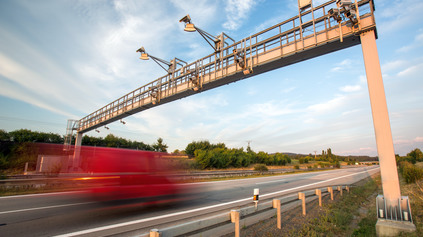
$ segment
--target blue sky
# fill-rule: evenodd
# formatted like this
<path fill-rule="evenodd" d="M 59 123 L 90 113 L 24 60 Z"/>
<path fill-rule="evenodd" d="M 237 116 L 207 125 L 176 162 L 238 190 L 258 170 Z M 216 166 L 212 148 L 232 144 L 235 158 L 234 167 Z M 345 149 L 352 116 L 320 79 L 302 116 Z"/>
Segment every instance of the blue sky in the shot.
<path fill-rule="evenodd" d="M 65 134 L 67 119 L 79 119 L 127 93 L 163 75 L 164 71 L 152 61 L 141 61 L 135 50 L 142 46 L 152 55 L 167 60 L 177 57 L 189 63 L 209 54 L 213 51 L 198 33 L 185 33 L 179 19 L 188 14 L 197 26 L 215 35 L 223 31 L 234 39 L 239 40 L 297 14 L 297 0 L 199 0 L 114 1 L 40 0 L 34 1 L 0 0 L 0 128 L 9 131 L 24 128 L 39 131 Z M 361 47 L 361 45 L 276 70 L 144 111 L 126 119 L 126 125 L 116 122 L 109 125 L 110 131 L 100 127 L 100 133 L 90 132 L 86 135 L 103 136 L 111 134 L 152 144 L 161 136 L 171 151 L 185 148 L 190 141 L 207 140 L 214 143 L 223 142 L 229 147 L 246 147 L 249 140 L 254 151 L 312 153 L 332 148 L 332 153 L 340 155 L 377 155 L 370 105 Z M 423 25 L 423 2 L 419 0 L 390 1 L 386 0 L 375 0 L 377 29 L 379 38 L 377 42 L 396 154 L 404 155 L 415 148 L 423 149 Z M 314 1 L 315 6 L 325 1 Z"/>

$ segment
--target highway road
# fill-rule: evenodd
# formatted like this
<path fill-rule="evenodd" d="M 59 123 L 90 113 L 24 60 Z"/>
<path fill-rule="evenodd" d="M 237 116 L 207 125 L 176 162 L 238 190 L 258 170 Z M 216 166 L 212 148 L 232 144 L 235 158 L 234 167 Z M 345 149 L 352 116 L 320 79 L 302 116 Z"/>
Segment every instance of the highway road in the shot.
<path fill-rule="evenodd" d="M 289 195 L 299 191 L 322 187 L 352 184 L 375 173 L 379 172 L 379 166 L 364 167 L 343 169 L 306 173 L 242 179 L 201 183 L 201 188 L 198 183 L 192 184 L 181 184 L 192 188 L 198 192 L 186 195 L 190 199 L 177 203 L 167 203 L 159 205 L 149 206 L 138 203 L 122 203 L 111 205 L 105 205 L 90 201 L 84 192 L 70 192 L 0 197 L 0 236 L 134 236 L 148 232 L 153 228 L 160 228 L 186 222 L 194 218 L 208 217 L 228 210 L 247 205 L 252 205 L 253 188 L 260 188 L 260 201 L 275 197 Z"/>

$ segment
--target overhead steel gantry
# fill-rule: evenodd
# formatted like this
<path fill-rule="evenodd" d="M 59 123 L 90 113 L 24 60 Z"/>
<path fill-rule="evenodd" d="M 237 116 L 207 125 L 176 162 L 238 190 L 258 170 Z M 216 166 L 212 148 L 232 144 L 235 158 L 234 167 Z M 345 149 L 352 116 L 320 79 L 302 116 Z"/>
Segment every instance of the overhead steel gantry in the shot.
<path fill-rule="evenodd" d="M 150 108 L 201 92 L 272 70 L 352 46 L 360 44 L 359 34 L 364 31 L 374 30 L 376 26 L 373 13 L 374 11 L 373 0 L 363 0 L 358 3 L 360 15 L 356 18 L 360 23 L 353 27 L 349 21 L 338 22 L 332 18 L 328 12 L 332 8 L 336 8 L 335 0 L 333 0 L 319 6 L 302 11 L 298 15 L 278 24 L 225 47 L 218 51 L 175 70 L 125 95 L 77 121 L 72 127 L 77 133 L 81 134 Z"/>
<path fill-rule="evenodd" d="M 366 72 L 382 180 L 383 196 L 379 195 L 377 200 L 378 216 L 378 222 L 376 228 L 378 235 L 382 235 L 383 229 L 390 231 L 395 228 L 400 231 L 416 229 L 412 221 L 408 198 L 401 196 L 386 100 L 376 43 L 377 36 L 373 0 L 364 0 L 352 2 L 351 0 L 332 0 L 317 7 L 312 7 L 312 0 L 299 0 L 298 15 L 276 25 L 236 42 L 230 44 L 224 39 L 232 39 L 223 33 L 215 38 L 191 24 L 189 15 L 181 19 L 188 25 L 187 31 L 197 31 L 216 43 L 216 48 L 208 41 L 211 46 L 215 49 L 214 53 L 189 64 L 175 58 L 169 65 L 168 74 L 153 81 L 129 93 L 79 120 L 69 120 L 65 144 L 70 145 L 73 131 L 77 131 L 73 161 L 73 167 L 76 171 L 79 166 L 79 151 L 83 133 L 97 128 L 147 109 L 204 91 L 275 69 L 309 59 L 352 46 L 361 44 Z M 136 51 L 141 53 L 141 59 L 149 58 L 143 47 Z M 402 222 L 391 225 L 389 221 Z"/>

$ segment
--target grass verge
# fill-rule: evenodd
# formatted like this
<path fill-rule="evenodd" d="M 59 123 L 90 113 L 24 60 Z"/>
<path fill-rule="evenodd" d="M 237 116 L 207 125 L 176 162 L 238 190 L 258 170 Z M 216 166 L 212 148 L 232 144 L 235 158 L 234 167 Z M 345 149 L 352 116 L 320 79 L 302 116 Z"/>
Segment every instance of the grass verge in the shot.
<path fill-rule="evenodd" d="M 350 195 L 346 195 L 337 202 L 329 205 L 325 208 L 320 216 L 307 223 L 298 231 L 291 231 L 290 236 L 300 235 L 301 236 L 376 236 L 376 231 L 375 226 L 377 221 L 375 201 L 375 198 L 378 193 L 382 193 L 380 180 L 380 176 L 368 181 L 365 185 L 352 189 Z M 400 174 L 400 183 L 402 195 L 409 196 L 412 213 L 413 221 L 416 226 L 416 232 L 410 233 L 402 233 L 398 236 L 414 237 L 423 236 L 423 181 L 419 181 L 411 184 L 406 184 L 404 179 Z"/>
<path fill-rule="evenodd" d="M 410 201 L 413 222 L 416 226 L 416 232 L 410 233 L 402 233 L 398 236 L 416 237 L 419 236 L 423 236 L 423 180 L 418 181 L 414 183 L 408 184 L 406 183 L 404 178 L 399 173 L 401 192 L 403 196 L 408 196 Z M 375 231 L 375 226 L 377 221 L 376 214 L 376 208 L 374 202 L 370 207 L 369 211 L 366 217 L 361 220 L 359 224 L 359 228 L 354 231 L 353 236 L 376 236 Z"/>
<path fill-rule="evenodd" d="M 372 215 L 367 212 L 368 209 L 374 201 L 377 192 L 380 188 L 380 178 L 379 176 L 375 178 L 371 178 L 363 185 L 353 188 L 350 193 L 340 197 L 339 201 L 331 203 L 323 207 L 321 212 L 318 217 L 313 219 L 309 222 L 304 224 L 299 230 L 291 230 L 288 236 L 367 236 L 376 236 L 374 224 L 371 228 L 363 228 L 362 230 L 360 225 L 368 222 L 364 221 L 367 217 L 372 218 Z M 356 225 L 360 226 L 360 230 L 355 232 Z M 357 222 L 366 215 L 367 216 L 358 223 Z M 371 218 L 370 222 L 374 222 Z"/>
<path fill-rule="evenodd" d="M 318 218 L 313 219 L 307 223 L 303 224 L 302 228 L 298 230 L 291 230 L 288 236 L 376 236 L 376 231 L 375 227 L 377 220 L 376 213 L 375 198 L 378 193 L 382 193 L 380 181 L 380 176 L 370 180 L 362 186 L 354 188 L 349 195 L 346 195 L 337 202 L 324 207 Z M 423 236 L 423 180 L 408 185 L 400 174 L 400 183 L 402 195 L 409 197 L 412 213 L 413 221 L 416 226 L 416 232 L 410 233 L 402 233 L 398 236 L 414 237 Z"/>

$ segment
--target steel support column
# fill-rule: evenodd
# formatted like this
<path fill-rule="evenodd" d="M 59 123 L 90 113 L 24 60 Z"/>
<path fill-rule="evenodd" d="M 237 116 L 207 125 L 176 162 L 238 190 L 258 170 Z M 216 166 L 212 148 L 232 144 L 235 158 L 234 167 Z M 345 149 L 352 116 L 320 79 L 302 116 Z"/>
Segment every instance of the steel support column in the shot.
<path fill-rule="evenodd" d="M 379 159 L 383 193 L 388 206 L 394 207 L 398 205 L 398 201 L 401 198 L 399 182 L 396 163 L 392 137 L 385 93 L 375 37 L 375 31 L 371 30 L 363 33 L 360 36 L 364 60 L 370 99 L 374 126 L 377 148 Z"/>
<path fill-rule="evenodd" d="M 76 135 L 75 146 L 73 158 L 72 170 L 75 171 L 79 171 L 80 163 L 80 156 L 82 140 L 82 133 L 77 132 Z"/>

